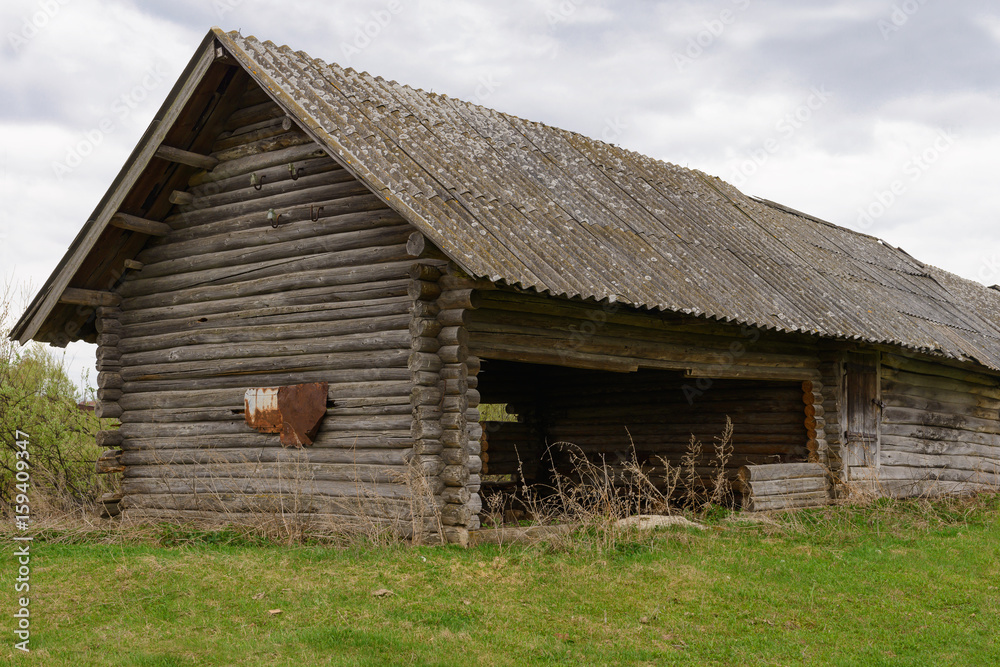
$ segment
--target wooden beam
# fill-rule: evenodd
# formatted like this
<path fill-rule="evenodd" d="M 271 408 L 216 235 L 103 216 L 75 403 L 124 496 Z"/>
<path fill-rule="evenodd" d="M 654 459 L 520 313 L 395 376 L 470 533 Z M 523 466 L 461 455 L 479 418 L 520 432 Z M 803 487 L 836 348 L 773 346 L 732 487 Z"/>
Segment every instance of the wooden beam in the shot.
<path fill-rule="evenodd" d="M 110 220 L 111 225 L 122 229 L 134 231 L 152 236 L 166 236 L 172 231 L 169 225 L 161 222 L 146 219 L 122 213 L 117 213 Z"/>
<path fill-rule="evenodd" d="M 66 288 L 59 299 L 59 303 L 92 306 L 118 306 L 121 301 L 121 297 L 111 292 L 94 290 L 89 290 L 74 288 Z"/>
<path fill-rule="evenodd" d="M 171 204 L 180 205 L 187 205 L 191 203 L 194 198 L 192 194 L 184 191 L 175 190 L 170 195 L 168 199 Z"/>
<path fill-rule="evenodd" d="M 124 262 L 124 267 L 131 270 L 140 271 L 144 267 L 144 263 L 134 260 L 130 259 L 126 259 Z"/>
<path fill-rule="evenodd" d="M 164 145 L 161 145 L 156 149 L 155 156 L 161 159 L 211 171 L 220 161 L 212 157 Z"/>

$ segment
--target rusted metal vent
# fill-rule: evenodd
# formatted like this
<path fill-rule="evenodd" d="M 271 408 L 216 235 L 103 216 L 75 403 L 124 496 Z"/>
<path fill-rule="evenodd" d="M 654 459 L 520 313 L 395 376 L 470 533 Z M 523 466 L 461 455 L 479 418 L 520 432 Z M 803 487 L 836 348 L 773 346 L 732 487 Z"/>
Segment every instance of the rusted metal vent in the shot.
<path fill-rule="evenodd" d="M 281 445 L 299 447 L 312 444 L 327 409 L 328 383 L 322 382 L 279 387 L 253 388 L 247 390 L 245 396 L 245 419 L 249 426 L 262 433 L 279 433 Z"/>

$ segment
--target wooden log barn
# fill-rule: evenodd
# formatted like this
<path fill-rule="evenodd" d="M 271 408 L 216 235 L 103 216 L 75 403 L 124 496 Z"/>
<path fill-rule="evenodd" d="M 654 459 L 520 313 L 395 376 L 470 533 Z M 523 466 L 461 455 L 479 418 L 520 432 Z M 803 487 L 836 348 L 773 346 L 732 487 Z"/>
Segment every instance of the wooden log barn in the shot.
<path fill-rule="evenodd" d="M 14 330 L 14 339 L 64 345 L 77 339 L 97 343 L 99 412 L 122 423 L 98 438 L 110 450 L 98 465 L 123 472 L 121 509 L 135 516 L 201 517 L 244 512 L 263 499 L 288 510 L 336 520 L 350 501 L 381 521 L 412 514 L 412 470 L 433 496 L 445 539 L 463 543 L 479 525 L 484 485 L 543 479 L 557 459 L 546 447 L 564 441 L 611 463 L 635 453 L 642 463 L 677 462 L 692 434 L 709 443 L 730 416 L 734 430 L 730 476 L 744 466 L 744 504 L 762 509 L 817 504 L 859 484 L 892 495 L 959 492 L 996 486 L 1000 456 L 1000 292 L 925 264 L 887 243 L 743 193 L 714 177 L 542 124 L 326 63 L 282 46 L 212 29 L 122 170 Z M 479 405 L 497 406 L 507 416 L 481 423 Z"/>

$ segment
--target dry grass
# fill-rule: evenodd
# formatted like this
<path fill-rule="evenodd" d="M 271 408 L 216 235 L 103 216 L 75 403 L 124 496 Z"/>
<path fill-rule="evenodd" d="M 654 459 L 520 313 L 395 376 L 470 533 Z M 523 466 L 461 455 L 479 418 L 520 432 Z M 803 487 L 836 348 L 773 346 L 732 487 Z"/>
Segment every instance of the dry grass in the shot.
<path fill-rule="evenodd" d="M 568 442 L 555 442 L 546 449 L 552 482 L 541 484 L 520 484 L 513 499 L 498 493 L 486 497 L 484 524 L 498 529 L 520 519 L 537 526 L 575 526 L 573 533 L 545 533 L 546 539 L 564 547 L 585 545 L 603 551 L 614 550 L 624 543 L 647 539 L 642 522 L 628 520 L 641 515 L 684 515 L 693 520 L 703 519 L 717 507 L 731 507 L 733 495 L 726 469 L 732 455 L 732 425 L 729 419 L 722 434 L 716 437 L 710 464 L 714 472 L 706 483 L 697 469 L 703 464 L 703 444 L 693 437 L 678 466 L 662 459 L 657 468 L 640 462 L 633 443 L 627 455 L 616 455 L 616 461 L 609 461 L 607 455 L 588 456 L 580 447 Z M 569 461 L 569 472 L 561 472 L 556 459 L 556 452 Z M 524 480 L 523 465 L 519 465 L 519 479 Z M 511 512 L 510 506 L 516 506 L 520 512 Z"/>

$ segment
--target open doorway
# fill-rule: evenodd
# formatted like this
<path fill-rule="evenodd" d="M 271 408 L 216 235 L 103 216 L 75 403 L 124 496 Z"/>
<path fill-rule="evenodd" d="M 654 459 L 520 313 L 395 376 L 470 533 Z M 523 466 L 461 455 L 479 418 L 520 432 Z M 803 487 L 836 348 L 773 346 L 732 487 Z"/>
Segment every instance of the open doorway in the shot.
<path fill-rule="evenodd" d="M 733 479 L 741 465 L 808 461 L 807 439 L 801 382 L 786 381 L 724 380 L 693 380 L 678 372 L 655 370 L 619 373 L 518 362 L 484 359 L 479 376 L 480 408 L 483 431 L 483 507 L 488 507 L 494 494 L 508 494 L 502 505 L 516 515 L 516 495 L 525 485 L 545 488 L 552 485 L 556 476 L 572 480 L 580 455 L 613 475 L 637 462 L 653 481 L 667 485 L 666 466 L 678 466 L 689 449 L 692 436 L 704 445 L 696 471 L 707 480 L 715 471 L 714 444 L 725 428 L 727 415 L 733 423 L 732 450 L 724 465 L 726 476 Z"/>

